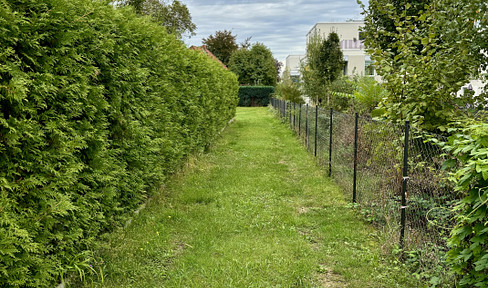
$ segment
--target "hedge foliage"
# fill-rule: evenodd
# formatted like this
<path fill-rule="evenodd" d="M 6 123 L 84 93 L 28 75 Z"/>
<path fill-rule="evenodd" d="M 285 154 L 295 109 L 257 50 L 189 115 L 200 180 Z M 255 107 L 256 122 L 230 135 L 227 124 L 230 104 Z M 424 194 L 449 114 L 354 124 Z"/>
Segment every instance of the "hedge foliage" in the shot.
<path fill-rule="evenodd" d="M 74 0 L 0 0 L 0 257 L 0 287 L 53 287 L 63 274 L 75 269 L 88 253 L 95 248 L 97 236 L 120 225 L 129 211 L 140 205 L 153 189 L 158 187 L 168 174 L 178 168 L 186 156 L 208 145 L 235 112 L 238 85 L 235 75 L 222 69 L 220 65 L 199 52 L 187 49 L 184 45 L 148 19 L 138 17 L 130 9 L 115 9 L 106 1 Z"/>
<path fill-rule="evenodd" d="M 451 171 L 450 179 L 455 185 L 456 192 L 463 196 L 454 209 L 456 225 L 451 231 L 448 243 L 450 249 L 448 253 L 448 260 L 459 281 L 455 287 L 488 287 L 488 165 L 488 124 L 484 121 L 467 120 L 455 124 L 464 128 L 452 128 L 448 130 L 452 135 L 446 143 L 439 143 L 444 150 L 455 157 L 445 162 L 442 167 Z"/>
<path fill-rule="evenodd" d="M 238 106 L 244 107 L 255 106 L 266 106 L 270 103 L 270 99 L 271 95 L 275 92 L 274 86 L 240 86 L 238 94 L 239 98 Z"/>

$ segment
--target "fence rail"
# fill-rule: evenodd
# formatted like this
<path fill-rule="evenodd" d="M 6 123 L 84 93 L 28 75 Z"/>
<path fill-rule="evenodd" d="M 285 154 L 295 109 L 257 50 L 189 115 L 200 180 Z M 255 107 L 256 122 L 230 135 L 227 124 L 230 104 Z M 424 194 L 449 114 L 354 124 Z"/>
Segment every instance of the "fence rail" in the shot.
<path fill-rule="evenodd" d="M 445 172 L 440 169 L 445 157 L 440 148 L 426 140 L 434 136 L 444 141 L 441 136 L 427 135 L 410 127 L 408 122 L 401 125 L 377 121 L 354 114 L 346 114 L 307 105 L 303 105 L 273 98 L 271 104 L 283 121 L 287 121 L 305 146 L 315 157 L 319 164 L 326 168 L 330 177 L 334 178 L 351 202 L 358 203 L 361 213 L 370 221 L 385 231 L 390 243 L 394 243 L 403 250 L 416 253 L 420 270 L 440 269 L 446 271 L 443 260 L 447 248 L 446 241 L 453 223 L 452 207 L 457 199 L 452 187 L 446 180 Z"/>

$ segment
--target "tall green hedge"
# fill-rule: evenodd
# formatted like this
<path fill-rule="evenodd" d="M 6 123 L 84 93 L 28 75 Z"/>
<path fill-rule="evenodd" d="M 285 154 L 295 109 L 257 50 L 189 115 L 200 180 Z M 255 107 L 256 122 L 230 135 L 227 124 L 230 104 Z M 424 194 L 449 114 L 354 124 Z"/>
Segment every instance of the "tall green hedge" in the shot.
<path fill-rule="evenodd" d="M 179 167 L 186 156 L 208 145 L 236 111 L 238 85 L 235 75 L 222 69 L 220 65 L 199 52 L 190 50 L 160 27 L 146 19 L 138 17 L 127 9 L 114 9 L 108 1 L 72 0 L 0 0 L 0 283 L 0 287 L 51 287 L 66 273 L 82 265 L 87 254 L 95 248 L 97 236 L 120 225 L 129 211 L 140 205 L 153 189 L 158 187 L 167 175 Z"/>
<path fill-rule="evenodd" d="M 255 106 L 265 106 L 269 105 L 271 96 L 275 90 L 273 86 L 240 86 L 238 96 L 239 94 L 239 99 L 238 106 L 244 107 Z"/>

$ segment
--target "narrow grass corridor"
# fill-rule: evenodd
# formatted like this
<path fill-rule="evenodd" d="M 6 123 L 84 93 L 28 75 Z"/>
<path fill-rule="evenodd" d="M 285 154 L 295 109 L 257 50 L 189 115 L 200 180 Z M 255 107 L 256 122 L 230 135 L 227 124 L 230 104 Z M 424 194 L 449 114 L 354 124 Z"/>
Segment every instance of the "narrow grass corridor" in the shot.
<path fill-rule="evenodd" d="M 308 154 L 291 131 L 275 117 L 268 108 L 238 108 L 236 120 L 226 128 L 210 151 L 191 160 L 183 171 L 172 177 L 165 187 L 149 201 L 146 208 L 136 215 L 128 227 L 108 236 L 106 247 L 99 252 L 103 277 L 92 275 L 76 286 L 89 287 L 384 287 L 418 287 L 416 283 L 400 264 L 384 259 L 378 233 L 370 226 L 362 222 L 347 205 L 343 192 L 325 176 L 325 171 L 316 165 L 312 156 Z"/>

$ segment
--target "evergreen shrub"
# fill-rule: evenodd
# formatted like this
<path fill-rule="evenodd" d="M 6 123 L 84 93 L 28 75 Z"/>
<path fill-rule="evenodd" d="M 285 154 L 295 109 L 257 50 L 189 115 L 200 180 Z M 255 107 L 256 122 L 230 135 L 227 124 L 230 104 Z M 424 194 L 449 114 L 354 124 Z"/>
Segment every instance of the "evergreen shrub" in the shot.
<path fill-rule="evenodd" d="M 168 174 L 175 171 L 187 156 L 206 147 L 235 113 L 238 86 L 236 76 L 203 54 L 187 49 L 181 42 L 148 19 L 136 16 L 130 9 L 114 9 L 108 1 L 68 0 L 0 0 L 0 287 L 53 287 L 66 273 L 89 267 L 89 255 L 96 247 L 96 239 L 104 233 L 114 229 L 159 186 Z"/>
<path fill-rule="evenodd" d="M 239 99 L 238 106 L 244 107 L 257 106 L 266 106 L 269 104 L 271 95 L 275 92 L 274 86 L 240 86 L 238 96 L 239 94 Z"/>

